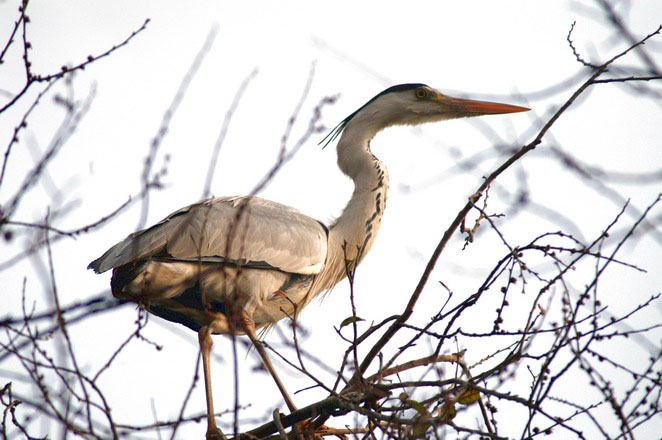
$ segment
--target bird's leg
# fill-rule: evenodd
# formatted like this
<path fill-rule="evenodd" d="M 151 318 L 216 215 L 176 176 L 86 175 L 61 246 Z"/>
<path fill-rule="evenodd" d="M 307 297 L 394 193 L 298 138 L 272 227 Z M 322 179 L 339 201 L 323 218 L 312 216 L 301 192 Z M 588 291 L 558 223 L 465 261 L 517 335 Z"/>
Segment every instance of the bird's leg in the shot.
<path fill-rule="evenodd" d="M 275 370 L 261 341 L 257 338 L 256 333 L 255 324 L 251 316 L 245 311 L 241 311 L 240 322 L 243 330 L 250 339 L 257 350 L 262 360 L 265 367 L 271 375 L 282 395 L 290 411 L 294 413 L 297 409 Z"/>
<path fill-rule="evenodd" d="M 226 439 L 226 438 L 222 431 L 216 425 L 214 414 L 212 393 L 210 365 L 210 354 L 213 343 L 211 335 L 211 326 L 205 326 L 200 329 L 198 333 L 199 341 L 203 364 L 203 369 L 206 395 L 207 411 L 208 427 L 206 435 L 206 440 L 211 440 Z"/>

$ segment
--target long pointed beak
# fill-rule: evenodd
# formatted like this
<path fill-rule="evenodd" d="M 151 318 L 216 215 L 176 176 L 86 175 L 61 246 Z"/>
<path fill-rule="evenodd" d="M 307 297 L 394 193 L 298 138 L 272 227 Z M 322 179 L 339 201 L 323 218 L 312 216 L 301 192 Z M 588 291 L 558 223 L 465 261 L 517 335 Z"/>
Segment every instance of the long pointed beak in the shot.
<path fill-rule="evenodd" d="M 448 111 L 460 117 L 467 117 L 494 114 L 502 114 L 529 111 L 530 109 L 524 107 L 506 104 L 457 98 L 450 97 L 445 95 L 437 96 L 439 104 L 443 106 Z"/>

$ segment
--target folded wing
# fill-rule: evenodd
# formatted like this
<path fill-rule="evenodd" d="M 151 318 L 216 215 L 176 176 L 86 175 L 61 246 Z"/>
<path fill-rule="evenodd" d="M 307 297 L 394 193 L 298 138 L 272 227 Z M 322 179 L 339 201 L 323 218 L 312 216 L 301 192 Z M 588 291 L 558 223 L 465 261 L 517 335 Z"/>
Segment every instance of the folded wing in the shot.
<path fill-rule="evenodd" d="M 326 259 L 328 230 L 319 222 L 290 207 L 256 197 L 222 197 L 208 199 L 178 210 L 150 228 L 131 234 L 124 240 L 111 248 L 87 267 L 99 273 L 140 260 L 156 259 L 210 263 L 230 263 L 251 267 L 275 268 L 285 272 L 300 274 L 318 274 Z"/>

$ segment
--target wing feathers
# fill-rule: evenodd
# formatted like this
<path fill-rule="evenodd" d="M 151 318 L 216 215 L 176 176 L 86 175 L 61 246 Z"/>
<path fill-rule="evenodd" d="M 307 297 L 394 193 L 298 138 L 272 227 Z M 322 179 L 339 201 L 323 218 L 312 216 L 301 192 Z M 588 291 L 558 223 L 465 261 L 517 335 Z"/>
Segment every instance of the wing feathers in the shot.
<path fill-rule="evenodd" d="M 208 199 L 181 209 L 150 228 L 130 235 L 87 266 L 99 273 L 134 261 L 153 257 L 192 260 L 202 259 L 212 263 L 215 257 L 225 260 L 253 262 L 274 267 L 287 272 L 303 274 L 317 274 L 325 262 L 327 247 L 327 230 L 322 224 L 292 208 L 256 197 L 224 197 Z"/>

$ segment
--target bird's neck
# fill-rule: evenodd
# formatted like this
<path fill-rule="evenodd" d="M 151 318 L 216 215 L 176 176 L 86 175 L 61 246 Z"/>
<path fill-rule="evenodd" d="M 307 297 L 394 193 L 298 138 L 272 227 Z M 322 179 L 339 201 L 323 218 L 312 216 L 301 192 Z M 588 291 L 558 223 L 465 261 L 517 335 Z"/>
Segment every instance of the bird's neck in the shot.
<path fill-rule="evenodd" d="M 388 175 L 385 165 L 370 152 L 370 142 L 376 131 L 354 128 L 350 122 L 343 132 L 337 146 L 338 164 L 341 170 L 354 181 L 354 190 L 351 198 L 341 214 L 330 227 L 327 260 L 325 265 L 332 273 L 325 274 L 329 284 L 333 285 L 346 276 L 345 261 L 350 261 L 353 267 L 360 263 L 372 246 L 380 226 L 386 202 L 388 186 Z"/>

